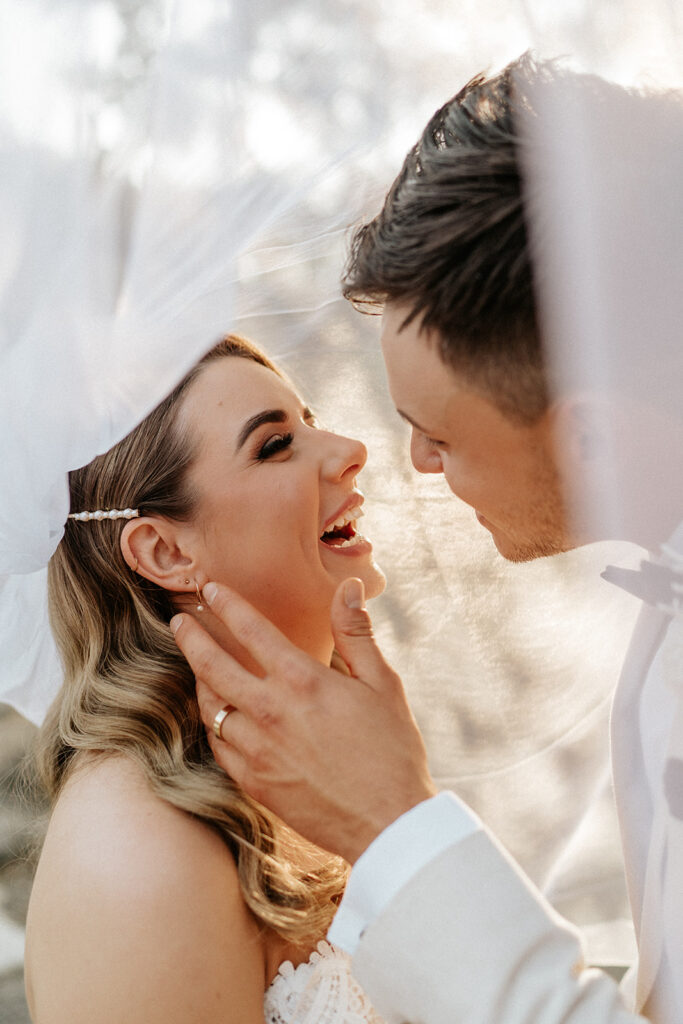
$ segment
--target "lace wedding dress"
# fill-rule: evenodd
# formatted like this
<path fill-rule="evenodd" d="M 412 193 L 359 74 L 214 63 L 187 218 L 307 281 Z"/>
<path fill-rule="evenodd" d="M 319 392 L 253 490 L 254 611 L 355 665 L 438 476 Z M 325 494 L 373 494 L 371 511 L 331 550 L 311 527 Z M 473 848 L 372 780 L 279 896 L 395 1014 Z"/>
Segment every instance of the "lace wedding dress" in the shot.
<path fill-rule="evenodd" d="M 280 966 L 277 976 L 264 995 L 264 1015 L 266 1024 L 383 1024 L 383 1020 L 373 1009 L 367 997 L 352 976 L 350 956 L 321 940 L 307 962 L 296 967 L 288 960 Z"/>

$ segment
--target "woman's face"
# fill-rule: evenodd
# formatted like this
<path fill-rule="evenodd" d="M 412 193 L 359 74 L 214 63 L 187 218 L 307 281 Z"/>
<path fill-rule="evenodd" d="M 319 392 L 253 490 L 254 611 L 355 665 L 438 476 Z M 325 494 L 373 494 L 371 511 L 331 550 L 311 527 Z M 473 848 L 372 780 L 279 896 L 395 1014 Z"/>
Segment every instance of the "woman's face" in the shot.
<path fill-rule="evenodd" d="M 329 645 L 331 599 L 340 582 L 351 576 L 362 578 L 368 598 L 380 594 L 386 581 L 373 560 L 371 544 L 360 536 L 359 510 L 363 500 L 355 481 L 368 456 L 362 443 L 322 430 L 291 387 L 271 370 L 246 358 L 227 356 L 207 365 L 188 390 L 179 419 L 198 443 L 198 454 L 189 472 L 189 483 L 198 496 L 197 512 L 189 528 L 192 553 L 201 584 L 209 579 L 231 585 L 276 624 L 292 641 L 316 654 L 322 638 Z"/>

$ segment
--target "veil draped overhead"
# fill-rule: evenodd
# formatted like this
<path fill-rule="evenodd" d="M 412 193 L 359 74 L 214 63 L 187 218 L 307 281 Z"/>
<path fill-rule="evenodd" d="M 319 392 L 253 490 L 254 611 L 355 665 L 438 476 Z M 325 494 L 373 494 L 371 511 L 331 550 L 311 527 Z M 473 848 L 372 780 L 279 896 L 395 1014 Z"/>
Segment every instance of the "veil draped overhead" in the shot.
<path fill-rule="evenodd" d="M 630 539 L 655 552 L 672 541 L 683 567 L 683 535 L 674 537 L 683 518 L 683 348 L 681 344 L 683 243 L 683 9 L 663 3 L 656 18 L 657 5 L 627 19 L 626 28 L 643 40 L 639 46 L 603 62 L 628 89 L 591 77 L 578 77 L 558 69 L 552 77 L 520 86 L 528 89 L 536 116 L 528 122 L 527 183 L 533 233 L 538 254 L 538 283 L 555 391 L 558 396 L 583 395 L 596 442 L 594 452 L 570 482 L 577 520 L 594 535 Z"/>
<path fill-rule="evenodd" d="M 367 441 L 371 457 L 359 482 L 367 497 L 367 528 L 390 583 L 372 615 L 385 653 L 401 672 L 426 739 L 436 778 L 460 792 L 498 833 L 558 908 L 584 927 L 592 954 L 604 962 L 628 950 L 627 911 L 609 787 L 607 720 L 611 695 L 637 602 L 603 583 L 596 574 L 613 553 L 595 547 L 527 566 L 506 566 L 467 508 L 456 501 L 440 478 L 418 478 L 409 465 L 407 438 L 386 393 L 375 321 L 357 315 L 338 295 L 349 225 L 377 211 L 384 192 L 433 110 L 481 69 L 495 70 L 531 45 L 554 57 L 582 41 L 589 66 L 622 52 L 606 9 L 559 5 L 551 26 L 541 3 L 330 0 L 194 0 L 190 3 L 155 0 L 9 0 L 0 15 L 0 54 L 6 82 L 0 101 L 0 130 L 5 188 L 0 199 L 4 236 L 0 259 L 0 433 L 4 450 L 0 466 L 0 696 L 38 723 L 59 686 L 60 670 L 47 619 L 45 567 L 62 534 L 68 508 L 66 474 L 116 443 L 157 404 L 196 360 L 230 329 L 249 335 L 285 366 L 325 423 Z"/>
<path fill-rule="evenodd" d="M 632 874 L 633 903 L 643 951 L 660 949 L 660 915 L 675 907 L 676 895 L 672 871 L 683 835 L 666 773 L 683 756 L 683 400 L 683 288 L 683 9 L 664 1 L 650 5 L 614 5 L 611 16 L 621 21 L 616 48 L 595 48 L 595 33 L 577 47 L 578 69 L 605 74 L 609 81 L 557 67 L 549 74 L 522 76 L 518 88 L 530 98 L 522 119 L 527 205 L 535 255 L 536 281 L 552 387 L 566 432 L 560 440 L 565 478 L 576 524 L 584 536 L 622 539 L 642 546 L 646 556 L 638 573 L 612 565 L 604 576 L 659 608 L 662 631 L 653 665 L 637 695 L 623 688 L 615 707 L 614 749 L 632 758 L 633 790 L 646 792 L 657 822 L 646 836 L 647 870 L 641 895 Z M 648 615 L 634 635 L 630 665 L 645 657 Z M 651 984 L 648 961 L 644 956 L 638 986 Z"/>

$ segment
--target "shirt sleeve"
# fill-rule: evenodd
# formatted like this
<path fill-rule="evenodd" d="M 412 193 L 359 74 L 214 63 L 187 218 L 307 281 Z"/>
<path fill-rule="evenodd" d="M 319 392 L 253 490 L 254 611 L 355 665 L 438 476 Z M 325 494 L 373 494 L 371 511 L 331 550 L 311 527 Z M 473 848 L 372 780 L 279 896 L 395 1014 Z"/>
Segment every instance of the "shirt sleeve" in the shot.
<path fill-rule="evenodd" d="M 460 842 L 482 827 L 476 815 L 451 792 L 443 792 L 408 811 L 391 824 L 373 841 L 354 866 L 343 898 L 328 933 L 328 938 L 331 943 L 353 955 L 365 930 L 383 911 L 404 885 L 425 866 L 448 848 Z"/>

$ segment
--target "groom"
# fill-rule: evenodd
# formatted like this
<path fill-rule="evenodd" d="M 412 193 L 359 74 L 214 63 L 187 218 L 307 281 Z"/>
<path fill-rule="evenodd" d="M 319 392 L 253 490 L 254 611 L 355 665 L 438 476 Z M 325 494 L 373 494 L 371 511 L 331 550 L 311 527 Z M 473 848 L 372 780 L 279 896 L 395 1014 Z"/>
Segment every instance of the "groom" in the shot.
<path fill-rule="evenodd" d="M 652 775 L 640 731 L 642 682 L 658 693 L 650 664 L 672 619 L 654 608 L 646 609 L 635 653 L 628 663 L 615 705 L 614 771 L 629 883 L 641 954 L 637 994 L 624 994 L 601 972 L 584 968 L 578 936 L 548 905 L 468 808 L 451 793 L 436 794 L 419 732 L 407 707 L 400 681 L 374 644 L 360 581 L 348 579 L 338 591 L 333 610 L 336 646 L 351 670 L 350 678 L 313 662 L 290 645 L 272 626 L 226 587 L 205 586 L 205 600 L 264 668 L 263 680 L 244 671 L 186 615 L 172 621 L 177 641 L 196 672 L 202 716 L 208 728 L 226 703 L 231 708 L 210 738 L 216 759 L 244 788 L 312 841 L 343 856 L 355 866 L 329 938 L 353 955 L 354 972 L 387 1022 L 519 1024 L 625 1024 L 642 1018 L 664 1024 L 683 1021 L 683 841 L 673 791 Z M 554 554 L 598 538 L 569 515 L 562 474 L 580 470 L 592 447 L 581 398 L 551 401 L 535 303 L 513 115 L 513 64 L 493 79 L 476 78 L 434 117 L 405 163 L 378 216 L 356 234 L 345 282 L 346 297 L 383 307 L 382 345 L 392 397 L 400 414 L 412 427 L 411 456 L 417 471 L 443 473 L 452 491 L 469 504 L 504 558 L 517 562 Z M 648 726 L 663 759 L 666 749 L 651 718 Z"/>

